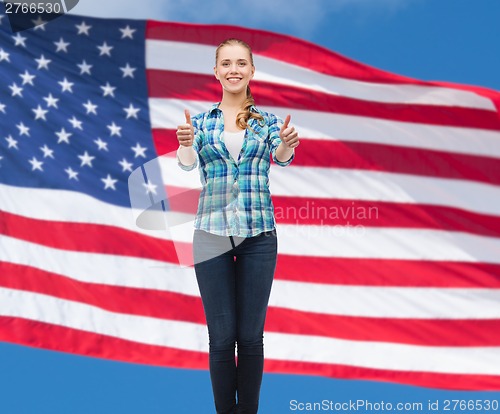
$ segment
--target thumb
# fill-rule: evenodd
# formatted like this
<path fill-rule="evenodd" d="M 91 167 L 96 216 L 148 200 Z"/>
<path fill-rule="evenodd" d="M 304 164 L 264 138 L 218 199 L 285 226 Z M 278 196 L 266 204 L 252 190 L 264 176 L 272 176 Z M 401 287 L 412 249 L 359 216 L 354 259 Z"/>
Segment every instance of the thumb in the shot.
<path fill-rule="evenodd" d="M 291 120 L 291 115 L 287 115 L 287 116 L 281 129 L 281 131 L 283 131 L 287 128 L 288 128 L 290 120 Z"/>
<path fill-rule="evenodd" d="M 190 111 L 186 109 L 184 112 L 185 114 L 186 123 L 192 126 L 191 117 L 189 112 Z"/>

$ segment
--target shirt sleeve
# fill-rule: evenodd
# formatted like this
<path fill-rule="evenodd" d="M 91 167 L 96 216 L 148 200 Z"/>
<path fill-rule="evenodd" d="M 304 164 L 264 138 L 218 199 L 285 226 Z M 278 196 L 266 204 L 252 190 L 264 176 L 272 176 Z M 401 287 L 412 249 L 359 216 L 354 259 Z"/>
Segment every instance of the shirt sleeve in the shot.
<path fill-rule="evenodd" d="M 295 151 L 293 152 L 291 157 L 286 161 L 283 162 L 278 160 L 276 157 L 276 151 L 277 147 L 281 144 L 282 140 L 279 136 L 280 130 L 284 123 L 282 119 L 276 115 L 270 114 L 269 123 L 269 134 L 270 150 L 273 161 L 278 165 L 283 167 L 287 166 L 291 163 L 295 156 Z"/>
<path fill-rule="evenodd" d="M 190 165 L 183 165 L 179 157 L 178 152 L 176 152 L 177 163 L 180 168 L 185 171 L 190 171 L 194 169 L 198 166 L 199 161 L 198 160 L 198 154 L 201 147 L 202 133 L 200 127 L 200 122 L 198 117 L 193 117 L 192 122 L 194 129 L 194 137 L 193 148 L 196 154 L 196 158 L 194 163 Z"/>

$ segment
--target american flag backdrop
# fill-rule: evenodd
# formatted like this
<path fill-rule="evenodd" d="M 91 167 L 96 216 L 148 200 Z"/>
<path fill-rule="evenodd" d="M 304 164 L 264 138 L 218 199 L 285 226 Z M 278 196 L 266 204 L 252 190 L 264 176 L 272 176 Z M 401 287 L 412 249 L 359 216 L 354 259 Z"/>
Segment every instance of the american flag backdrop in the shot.
<path fill-rule="evenodd" d="M 301 40 L 277 34 L 237 27 L 67 16 L 13 35 L 4 16 L 0 18 L 0 341 L 111 359 L 171 367 L 208 368 L 208 336 L 193 268 L 180 263 L 177 245 L 189 248 L 189 240 L 174 240 L 170 233 L 138 227 L 130 205 L 129 174 L 160 156 L 162 184 L 144 180 L 143 197 L 167 193 L 165 208 L 188 221 L 193 216 L 199 187 L 196 172 L 188 173 L 176 167 L 176 126 L 184 121 L 184 108 L 198 114 L 220 99 L 221 89 L 213 75 L 215 46 L 228 37 L 239 37 L 253 46 L 256 74 L 251 86 L 258 107 L 284 117 L 290 113 L 302 140 L 290 167 L 272 166 L 271 185 L 278 223 L 279 257 L 265 330 L 266 371 L 388 381 L 447 389 L 500 390 L 500 93 L 482 88 L 416 80 L 378 70 Z"/>

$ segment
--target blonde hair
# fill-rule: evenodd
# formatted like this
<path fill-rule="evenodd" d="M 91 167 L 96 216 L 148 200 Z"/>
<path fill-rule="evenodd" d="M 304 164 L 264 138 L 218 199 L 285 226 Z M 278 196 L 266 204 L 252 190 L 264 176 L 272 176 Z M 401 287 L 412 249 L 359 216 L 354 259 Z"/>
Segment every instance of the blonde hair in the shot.
<path fill-rule="evenodd" d="M 237 115 L 236 122 L 237 126 L 241 129 L 246 129 L 248 125 L 248 121 L 250 118 L 257 119 L 260 123 L 264 122 L 264 118 L 261 114 L 250 111 L 250 108 L 256 104 L 253 97 L 249 86 L 247 86 L 246 97 L 245 101 L 243 102 L 242 109 Z M 249 53 L 251 65 L 254 66 L 253 60 L 253 56 L 251 48 L 247 43 L 239 39 L 233 38 L 229 38 L 224 41 L 217 47 L 215 55 L 216 65 L 218 60 L 219 52 L 222 47 L 229 45 L 239 45 L 247 49 Z"/>

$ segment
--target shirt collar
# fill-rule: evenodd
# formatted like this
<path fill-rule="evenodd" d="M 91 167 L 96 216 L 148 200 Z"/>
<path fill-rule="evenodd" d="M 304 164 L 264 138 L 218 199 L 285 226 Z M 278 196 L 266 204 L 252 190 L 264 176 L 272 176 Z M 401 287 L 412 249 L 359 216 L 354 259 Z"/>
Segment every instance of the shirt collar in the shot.
<path fill-rule="evenodd" d="M 214 103 L 210 108 L 208 112 L 211 114 L 213 112 L 220 109 L 218 107 L 220 104 L 220 102 L 216 102 L 218 103 Z M 250 107 L 250 111 L 256 113 L 258 113 L 258 111 L 255 105 L 253 105 Z"/>

